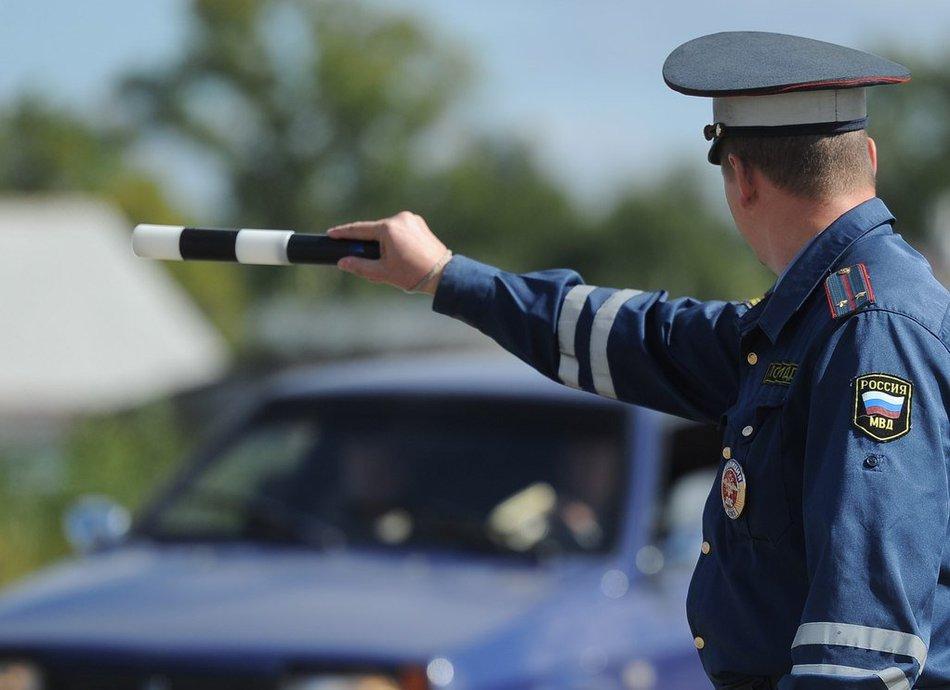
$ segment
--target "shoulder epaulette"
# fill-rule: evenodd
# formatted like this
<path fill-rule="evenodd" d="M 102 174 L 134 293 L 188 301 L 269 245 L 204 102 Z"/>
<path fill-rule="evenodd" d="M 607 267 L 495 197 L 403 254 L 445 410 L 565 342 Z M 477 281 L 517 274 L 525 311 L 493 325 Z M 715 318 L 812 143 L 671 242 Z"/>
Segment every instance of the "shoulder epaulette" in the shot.
<path fill-rule="evenodd" d="M 860 263 L 853 266 L 842 268 L 831 274 L 824 282 L 824 286 L 828 304 L 832 318 L 839 318 L 850 314 L 876 301 L 869 275 L 865 264 Z"/>

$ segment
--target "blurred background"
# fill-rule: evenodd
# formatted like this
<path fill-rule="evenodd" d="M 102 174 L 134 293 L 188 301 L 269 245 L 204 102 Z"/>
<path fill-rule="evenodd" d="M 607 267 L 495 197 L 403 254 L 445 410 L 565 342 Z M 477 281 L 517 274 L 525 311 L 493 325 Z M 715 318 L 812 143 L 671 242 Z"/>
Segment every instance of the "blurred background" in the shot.
<path fill-rule="evenodd" d="M 930 258 L 945 282 L 950 259 L 950 69 L 947 50 L 950 4 L 932 0 L 899 7 L 887 2 L 673 3 L 462 0 L 155 0 L 151 2 L 1 0 L 0 5 L 0 263 L 0 583 L 6 583 L 68 552 L 59 525 L 63 510 L 80 494 L 106 494 L 134 509 L 161 482 L 219 412 L 262 376 L 288 367 L 380 353 L 486 348 L 484 340 L 460 325 L 429 314 L 429 300 L 359 283 L 331 269 L 248 267 L 197 263 L 160 265 L 134 259 L 127 244 L 134 223 L 275 228 L 320 232 L 332 224 L 414 210 L 456 251 L 518 271 L 565 265 L 579 270 L 588 282 L 741 300 L 761 295 L 772 281 L 730 227 L 718 170 L 706 164 L 702 128 L 711 115 L 708 101 L 670 92 L 659 71 L 667 52 L 685 40 L 717 30 L 754 29 L 796 33 L 871 50 L 908 64 L 915 76 L 909 85 L 872 92 L 870 130 L 881 148 L 880 193 L 899 218 L 899 230 Z"/>

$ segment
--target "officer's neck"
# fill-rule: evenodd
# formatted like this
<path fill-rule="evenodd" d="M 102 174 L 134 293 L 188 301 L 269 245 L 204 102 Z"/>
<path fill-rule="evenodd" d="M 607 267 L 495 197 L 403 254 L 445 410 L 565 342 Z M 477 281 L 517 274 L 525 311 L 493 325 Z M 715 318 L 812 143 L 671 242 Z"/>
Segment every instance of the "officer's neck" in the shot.
<path fill-rule="evenodd" d="M 837 196 L 821 201 L 810 200 L 784 193 L 772 194 L 765 202 L 759 214 L 757 239 L 760 246 L 753 248 L 765 265 L 777 275 L 781 274 L 806 244 L 822 232 L 839 217 L 856 206 L 874 197 L 875 191 L 870 189 Z"/>

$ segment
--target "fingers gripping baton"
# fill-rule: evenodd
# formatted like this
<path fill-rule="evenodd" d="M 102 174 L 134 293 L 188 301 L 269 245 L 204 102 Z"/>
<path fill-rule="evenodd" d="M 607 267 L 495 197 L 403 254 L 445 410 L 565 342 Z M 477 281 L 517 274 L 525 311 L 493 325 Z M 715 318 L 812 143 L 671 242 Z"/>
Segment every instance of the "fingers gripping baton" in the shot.
<path fill-rule="evenodd" d="M 275 265 L 306 264 L 334 264 L 343 257 L 352 256 L 377 260 L 380 255 L 378 242 L 333 239 L 325 235 L 300 233 L 284 230 L 242 229 L 211 229 L 141 224 L 135 227 L 132 237 L 132 250 L 137 257 L 165 260 L 206 260 L 236 262 L 244 264 Z"/>

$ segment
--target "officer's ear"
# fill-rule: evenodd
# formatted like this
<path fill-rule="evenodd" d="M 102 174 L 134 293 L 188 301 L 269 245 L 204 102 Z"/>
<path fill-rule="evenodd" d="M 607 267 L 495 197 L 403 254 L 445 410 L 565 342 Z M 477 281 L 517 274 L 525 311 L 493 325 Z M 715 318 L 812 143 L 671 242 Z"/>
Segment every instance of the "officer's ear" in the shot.
<path fill-rule="evenodd" d="M 728 173 L 736 187 L 737 199 L 743 206 L 749 205 L 755 201 L 757 196 L 756 179 L 753 168 L 734 153 L 728 153 L 725 163 L 728 167 Z"/>
<path fill-rule="evenodd" d="M 872 169 L 875 175 L 877 174 L 878 164 L 876 145 L 875 141 L 869 135 L 867 138 L 867 147 Z"/>

